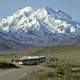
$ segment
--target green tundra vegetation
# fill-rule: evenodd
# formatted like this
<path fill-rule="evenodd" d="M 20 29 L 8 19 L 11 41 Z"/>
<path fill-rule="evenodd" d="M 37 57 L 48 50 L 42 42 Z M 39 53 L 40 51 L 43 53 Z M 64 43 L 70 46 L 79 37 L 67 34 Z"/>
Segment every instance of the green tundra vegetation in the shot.
<path fill-rule="evenodd" d="M 62 45 L 59 46 L 45 47 L 39 47 L 29 48 L 24 50 L 14 51 L 10 51 L 0 52 L 0 61 L 8 61 L 8 62 L 12 59 L 18 58 L 22 56 L 23 56 L 27 55 L 25 56 L 29 55 L 28 56 L 33 55 L 37 55 L 40 56 L 38 55 L 42 56 L 41 55 L 45 56 L 49 56 L 56 57 L 60 60 L 66 59 L 64 60 L 69 60 L 75 63 L 76 62 L 80 62 L 80 46 L 78 45 L 79 46 L 75 45 L 69 45 L 71 46 L 66 45 L 68 46 Z"/>
<path fill-rule="evenodd" d="M 54 64 L 54 62 L 50 64 L 51 63 L 47 64 L 46 63 L 42 65 L 42 68 L 37 68 L 39 69 L 34 70 L 29 74 L 27 74 L 29 75 L 24 77 L 20 80 L 80 80 L 80 64 L 77 64 L 71 63 L 67 61 L 60 61 L 62 62 L 59 61 L 55 62 Z"/>

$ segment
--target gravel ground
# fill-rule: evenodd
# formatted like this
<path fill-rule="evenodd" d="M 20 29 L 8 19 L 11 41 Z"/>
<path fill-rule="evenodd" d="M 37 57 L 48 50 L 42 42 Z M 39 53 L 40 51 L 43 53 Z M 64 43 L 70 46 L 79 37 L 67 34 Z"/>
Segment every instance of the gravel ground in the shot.
<path fill-rule="evenodd" d="M 0 70 L 0 80 L 19 80 L 20 79 L 29 73 L 33 70 L 39 67 L 38 65 L 36 66 L 23 66 L 22 68 L 10 69 L 4 70 Z"/>

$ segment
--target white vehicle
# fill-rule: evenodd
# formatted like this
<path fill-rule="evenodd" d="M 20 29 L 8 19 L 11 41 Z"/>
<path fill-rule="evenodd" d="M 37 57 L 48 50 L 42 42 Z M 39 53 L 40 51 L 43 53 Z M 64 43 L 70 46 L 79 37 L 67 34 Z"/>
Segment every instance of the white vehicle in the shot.
<path fill-rule="evenodd" d="M 29 64 L 34 65 L 35 64 L 39 64 L 45 62 L 46 59 L 45 56 L 22 56 L 24 57 L 20 57 L 19 59 L 16 59 L 16 63 L 17 62 L 20 64 L 24 65 Z"/>

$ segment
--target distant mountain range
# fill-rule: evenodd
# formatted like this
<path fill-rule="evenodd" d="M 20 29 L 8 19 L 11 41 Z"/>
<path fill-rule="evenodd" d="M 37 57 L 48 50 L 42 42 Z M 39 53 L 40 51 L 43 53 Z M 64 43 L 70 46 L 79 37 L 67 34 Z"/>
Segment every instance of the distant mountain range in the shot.
<path fill-rule="evenodd" d="M 52 9 L 49 7 L 37 9 L 33 9 L 32 7 L 26 7 L 22 9 L 17 11 L 11 16 L 5 17 L 7 18 L 2 18 L 0 21 L 0 50 L 6 50 L 10 49 L 12 50 L 25 48 L 35 46 L 48 46 L 64 44 L 66 45 L 75 44 L 80 44 L 80 23 L 75 20 L 73 20 L 73 18 L 64 12 L 60 10 L 56 10 Z"/>

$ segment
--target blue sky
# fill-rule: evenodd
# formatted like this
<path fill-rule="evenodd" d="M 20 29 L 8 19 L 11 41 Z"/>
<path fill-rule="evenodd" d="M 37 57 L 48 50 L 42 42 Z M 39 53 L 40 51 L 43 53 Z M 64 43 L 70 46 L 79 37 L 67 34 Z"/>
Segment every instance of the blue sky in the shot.
<path fill-rule="evenodd" d="M 80 22 L 80 0 L 0 0 L 0 18 L 5 17 L 11 15 L 17 10 L 23 8 L 27 6 L 32 6 L 34 8 L 39 8 L 48 6 L 54 9 L 59 9 L 63 11 L 72 16 L 72 17 Z"/>

